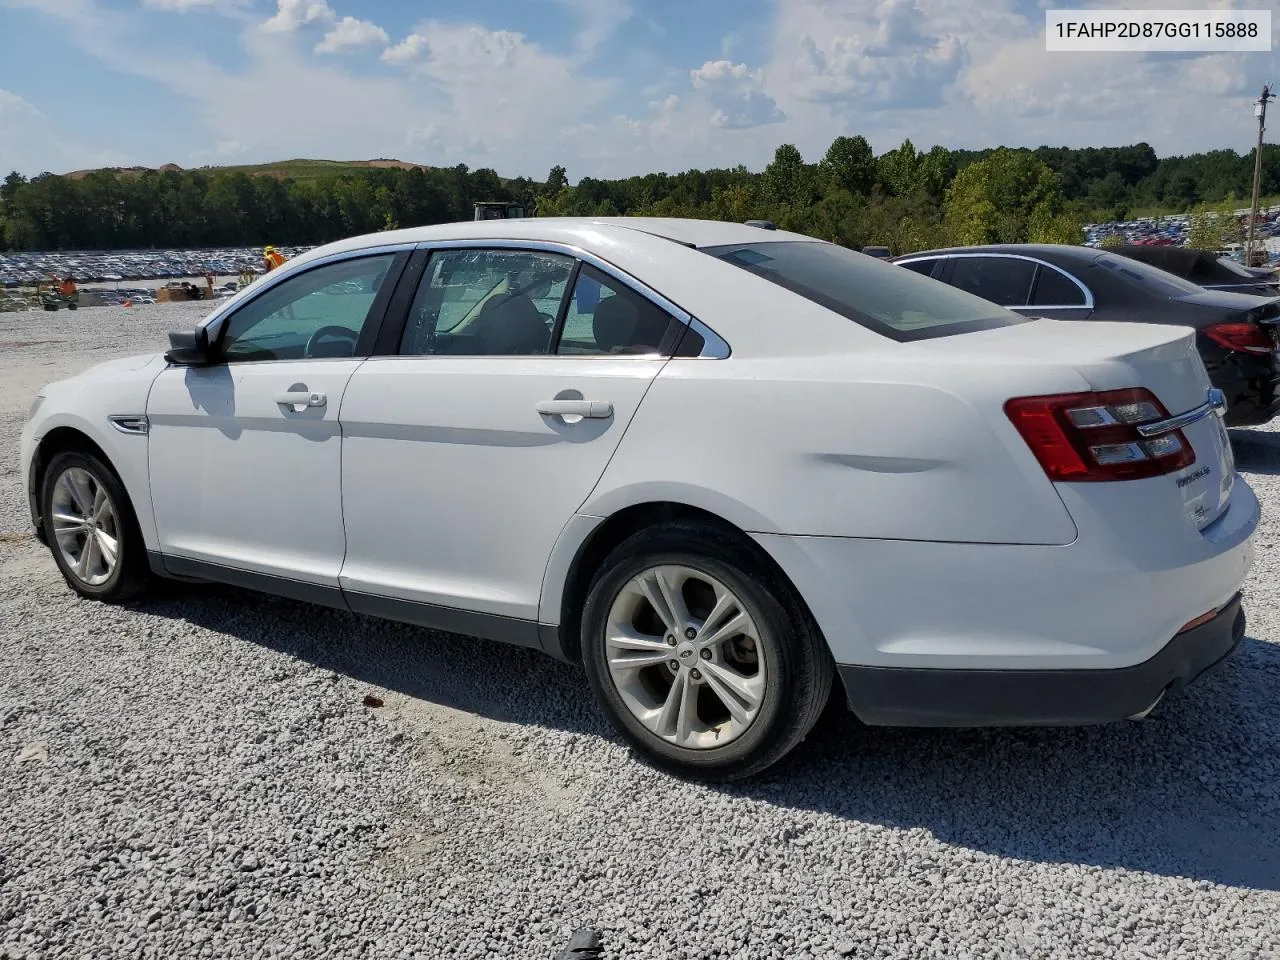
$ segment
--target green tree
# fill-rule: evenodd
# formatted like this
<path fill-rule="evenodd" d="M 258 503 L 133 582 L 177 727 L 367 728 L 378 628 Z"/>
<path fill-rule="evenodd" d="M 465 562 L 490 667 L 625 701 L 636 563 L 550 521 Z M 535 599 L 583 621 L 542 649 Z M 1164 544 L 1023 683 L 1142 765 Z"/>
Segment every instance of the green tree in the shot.
<path fill-rule="evenodd" d="M 833 141 L 819 166 L 819 171 L 825 182 L 828 191 L 843 190 L 851 194 L 865 196 L 869 194 L 876 177 L 876 163 L 872 149 L 866 139 L 859 135 L 854 137 L 840 136 Z"/>
<path fill-rule="evenodd" d="M 921 156 L 917 151 L 911 141 L 907 139 L 896 149 L 882 156 L 877 163 L 877 180 L 888 188 L 891 193 L 898 196 L 907 196 L 915 192 L 921 184 L 920 175 Z"/>
<path fill-rule="evenodd" d="M 765 199 L 772 203 L 793 207 L 807 205 L 811 196 L 810 178 L 799 149 L 791 144 L 784 144 L 775 151 L 774 159 L 765 169 L 762 179 L 762 186 Z"/>
<path fill-rule="evenodd" d="M 548 193 L 555 194 L 569 186 L 566 169 L 563 165 L 556 165 L 551 168 L 545 183 L 545 187 Z"/>
<path fill-rule="evenodd" d="M 971 164 L 958 173 L 947 193 L 945 207 L 945 222 L 952 240 L 959 244 L 1013 243 L 1028 241 L 1032 236 L 1047 237 L 1069 234 L 1070 225 L 1058 219 L 1064 213 L 1060 176 L 1028 152 L 1017 152 L 1001 148 L 985 159 Z"/>

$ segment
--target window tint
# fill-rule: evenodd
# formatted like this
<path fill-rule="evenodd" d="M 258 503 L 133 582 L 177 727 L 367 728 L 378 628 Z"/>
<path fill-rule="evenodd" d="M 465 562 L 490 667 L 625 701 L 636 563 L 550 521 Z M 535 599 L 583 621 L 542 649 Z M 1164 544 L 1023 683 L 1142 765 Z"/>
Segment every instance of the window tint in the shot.
<path fill-rule="evenodd" d="M 898 264 L 900 266 L 919 274 L 926 276 L 930 276 L 933 272 L 938 262 L 936 258 L 932 259 L 918 260 Z"/>
<path fill-rule="evenodd" d="M 1036 267 L 1034 263 L 1024 260 L 1001 257 L 952 257 L 951 262 L 951 274 L 948 282 L 959 289 L 1003 306 L 1023 306 L 1027 304 Z"/>
<path fill-rule="evenodd" d="M 813 241 L 767 241 L 706 248 L 702 250 L 761 277 L 892 339 L 904 341 L 951 335 L 1027 322 L 1023 317 L 892 264 L 835 245 Z"/>
<path fill-rule="evenodd" d="M 588 265 L 584 265 L 579 274 L 566 314 L 557 350 L 559 354 L 584 355 L 656 353 L 672 319 L 667 313 L 628 287 Z"/>
<path fill-rule="evenodd" d="M 552 332 L 575 261 L 567 256 L 529 251 L 467 249 L 433 252 L 412 306 L 400 353 L 411 355 L 434 354 L 478 356 L 493 355 L 536 355 L 549 353 Z"/>
<path fill-rule="evenodd" d="M 1031 304 L 1035 306 L 1084 306 L 1085 297 L 1079 286 L 1059 271 L 1041 264 L 1038 270 L 1036 285 Z"/>
<path fill-rule="evenodd" d="M 1102 254 L 1093 263 L 1165 297 L 1175 298 L 1204 292 L 1202 288 L 1171 273 L 1138 261 L 1109 254 Z"/>
<path fill-rule="evenodd" d="M 222 357 L 230 362 L 353 356 L 359 336 L 369 318 L 373 303 L 396 256 L 392 254 L 345 260 L 312 269 L 281 282 L 231 314 L 223 327 L 219 344 Z"/>

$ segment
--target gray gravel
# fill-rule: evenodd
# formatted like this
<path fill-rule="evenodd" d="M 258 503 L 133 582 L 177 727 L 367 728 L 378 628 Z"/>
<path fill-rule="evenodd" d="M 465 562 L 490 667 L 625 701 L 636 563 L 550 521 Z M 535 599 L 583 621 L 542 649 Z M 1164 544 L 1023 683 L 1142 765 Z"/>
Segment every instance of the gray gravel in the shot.
<path fill-rule="evenodd" d="M 764 780 L 727 789 L 687 785 L 640 766 L 597 716 L 581 673 L 529 652 L 360 618 L 228 589 L 179 587 L 130 610 L 77 601 L 27 531 L 16 465 L 16 438 L 33 384 L 109 356 L 161 348 L 164 331 L 200 313 L 189 306 L 0 317 L 0 957 L 476 957 L 551 958 L 576 927 L 600 928 L 610 957 L 1188 957 L 1280 957 L 1280 622 L 1276 608 L 1280 433 L 1238 431 L 1240 464 L 1266 504 L 1258 565 L 1246 590 L 1251 636 L 1229 666 L 1146 722 L 1076 730 L 933 732 L 873 730 L 834 716 Z"/>

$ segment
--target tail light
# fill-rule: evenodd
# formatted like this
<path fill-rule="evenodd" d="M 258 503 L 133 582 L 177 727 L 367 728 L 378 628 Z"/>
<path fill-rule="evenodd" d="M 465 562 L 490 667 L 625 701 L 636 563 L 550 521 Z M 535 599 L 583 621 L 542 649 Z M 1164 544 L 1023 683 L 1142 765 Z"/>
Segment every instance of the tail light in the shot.
<path fill-rule="evenodd" d="M 1205 328 L 1201 331 L 1211 339 L 1228 350 L 1256 354 L 1269 354 L 1272 349 L 1272 343 L 1265 329 L 1260 326 L 1249 323 L 1222 323 Z"/>
<path fill-rule="evenodd" d="M 1141 479 L 1175 472 L 1195 463 L 1195 453 L 1180 429 L 1143 438 L 1137 427 L 1168 418 L 1168 411 L 1149 390 L 1137 388 L 1111 391 L 1018 398 L 1007 401 L 1004 410 L 1052 481 L 1089 482 Z"/>

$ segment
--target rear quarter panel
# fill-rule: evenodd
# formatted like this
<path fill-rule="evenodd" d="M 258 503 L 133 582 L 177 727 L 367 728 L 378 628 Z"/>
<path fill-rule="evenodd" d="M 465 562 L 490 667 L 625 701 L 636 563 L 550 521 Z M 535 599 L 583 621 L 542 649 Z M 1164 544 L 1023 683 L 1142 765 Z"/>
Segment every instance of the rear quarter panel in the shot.
<path fill-rule="evenodd" d="M 1068 369 L 947 363 L 912 345 L 895 344 L 884 351 L 821 357 L 671 361 L 657 378 L 608 468 L 579 514 L 606 516 L 635 503 L 669 500 L 705 509 L 752 533 L 992 543 L 1065 544 L 1076 539 L 1075 526 L 1052 485 L 1004 415 L 1003 402 L 1012 395 L 1084 388 L 1080 375 Z"/>

